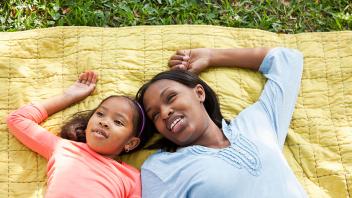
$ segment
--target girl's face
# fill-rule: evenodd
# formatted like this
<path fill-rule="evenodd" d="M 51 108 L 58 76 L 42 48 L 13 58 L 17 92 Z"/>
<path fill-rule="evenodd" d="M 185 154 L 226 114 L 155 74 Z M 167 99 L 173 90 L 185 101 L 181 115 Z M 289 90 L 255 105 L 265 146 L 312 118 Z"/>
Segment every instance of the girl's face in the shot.
<path fill-rule="evenodd" d="M 139 138 L 134 137 L 133 130 L 133 115 L 134 110 L 127 98 L 119 97 L 112 97 L 103 102 L 96 110 L 89 120 L 87 125 L 86 132 L 86 138 L 88 146 L 93 150 L 103 155 L 112 156 L 117 155 L 125 149 L 131 150 L 136 147 L 139 143 Z"/>
<path fill-rule="evenodd" d="M 182 84 L 172 80 L 163 79 L 155 82 L 148 87 L 144 95 L 143 102 L 147 115 L 153 122 L 158 131 L 165 137 L 178 145 L 183 146 L 192 145 L 197 143 L 209 125 L 209 118 L 203 104 L 205 97 L 204 89 L 200 84 L 193 88 L 190 88 Z"/>

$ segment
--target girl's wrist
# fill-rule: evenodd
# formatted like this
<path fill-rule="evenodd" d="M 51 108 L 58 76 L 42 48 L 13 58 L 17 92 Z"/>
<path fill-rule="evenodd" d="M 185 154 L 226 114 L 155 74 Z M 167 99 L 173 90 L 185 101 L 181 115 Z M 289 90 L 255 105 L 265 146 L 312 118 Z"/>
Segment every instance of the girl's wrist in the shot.
<path fill-rule="evenodd" d="M 70 103 L 73 104 L 78 102 L 82 100 L 83 99 L 81 99 L 76 95 L 71 93 L 67 93 L 65 90 L 63 94 L 62 93 L 63 100 L 65 100 Z"/>

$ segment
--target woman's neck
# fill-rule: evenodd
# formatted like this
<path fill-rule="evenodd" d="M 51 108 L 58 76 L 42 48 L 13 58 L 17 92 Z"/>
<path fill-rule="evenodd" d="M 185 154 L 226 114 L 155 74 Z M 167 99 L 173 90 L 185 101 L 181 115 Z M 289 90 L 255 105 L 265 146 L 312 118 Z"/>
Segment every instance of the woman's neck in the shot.
<path fill-rule="evenodd" d="M 215 148 L 224 148 L 229 146 L 230 144 L 229 140 L 227 138 L 224 134 L 222 130 L 209 118 L 210 119 L 208 127 L 207 126 L 205 130 L 202 134 L 198 139 L 193 145 L 201 145 L 206 147 Z"/>

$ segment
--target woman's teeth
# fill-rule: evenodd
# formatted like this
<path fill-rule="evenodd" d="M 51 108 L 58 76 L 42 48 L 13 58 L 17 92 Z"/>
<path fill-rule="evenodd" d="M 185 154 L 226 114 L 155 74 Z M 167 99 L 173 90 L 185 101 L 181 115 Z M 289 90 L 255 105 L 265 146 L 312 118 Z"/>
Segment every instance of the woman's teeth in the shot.
<path fill-rule="evenodd" d="M 170 130 L 172 130 L 175 125 L 182 119 L 180 118 L 176 118 L 178 119 L 175 119 L 172 123 L 170 127 Z"/>

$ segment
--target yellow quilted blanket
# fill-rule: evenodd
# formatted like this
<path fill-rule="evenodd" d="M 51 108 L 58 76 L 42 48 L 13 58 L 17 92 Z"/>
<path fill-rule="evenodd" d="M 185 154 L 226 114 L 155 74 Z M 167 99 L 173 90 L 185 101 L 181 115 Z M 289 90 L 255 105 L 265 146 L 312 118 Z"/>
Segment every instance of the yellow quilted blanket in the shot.
<path fill-rule="evenodd" d="M 176 49 L 185 48 L 210 47 L 214 48 L 251 47 L 265 46 L 270 47 L 281 46 L 299 49 L 304 55 L 304 70 L 301 89 L 284 149 L 285 156 L 299 180 L 311 197 L 352 197 L 352 32 L 308 33 L 285 35 L 250 29 L 242 29 L 208 26 L 142 26 L 121 28 L 61 27 L 0 34 L 0 197 L 43 197 L 46 183 L 46 160 L 27 149 L 8 132 L 5 121 L 6 115 L 11 111 L 29 102 L 43 99 L 61 92 L 76 79 L 79 73 L 88 69 L 98 71 L 100 78 L 95 93 L 86 100 L 50 117 L 43 125 L 54 133 L 58 133 L 61 125 L 75 112 L 93 108 L 106 96 L 114 94 L 134 95 L 141 84 L 160 71 L 166 70 L 168 58 Z M 265 82 L 261 74 L 239 69 L 217 68 L 201 74 L 201 77 L 211 85 L 219 95 L 222 111 L 226 118 L 232 118 L 243 109 L 257 100 Z M 151 151 L 143 151 L 132 155 L 121 157 L 127 162 L 138 167 Z"/>

